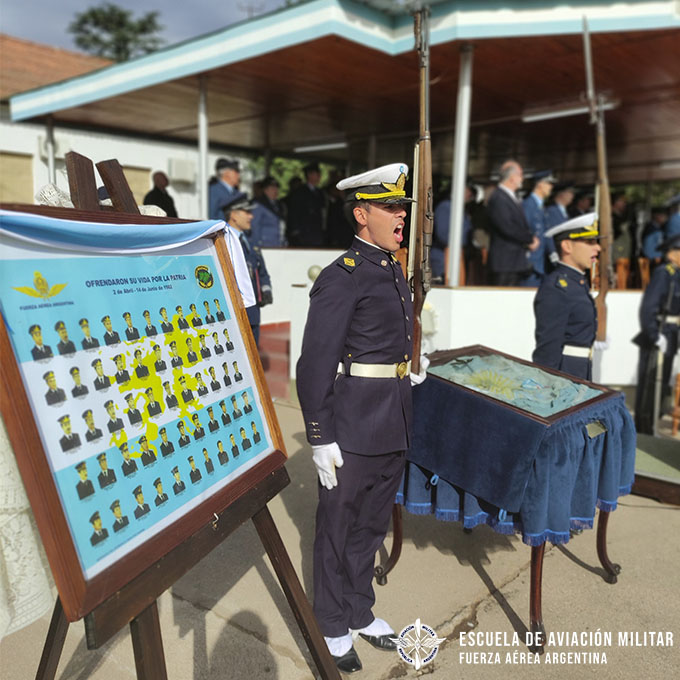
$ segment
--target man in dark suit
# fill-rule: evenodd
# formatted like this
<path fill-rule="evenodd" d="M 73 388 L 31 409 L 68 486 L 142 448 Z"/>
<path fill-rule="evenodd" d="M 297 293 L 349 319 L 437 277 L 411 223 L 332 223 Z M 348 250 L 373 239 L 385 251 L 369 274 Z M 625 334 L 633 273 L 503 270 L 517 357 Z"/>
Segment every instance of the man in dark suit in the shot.
<path fill-rule="evenodd" d="M 192 315 L 191 324 L 194 328 L 202 326 L 203 324 L 201 317 L 197 313 L 196 305 L 192 302 L 190 305 L 190 311 Z"/>
<path fill-rule="evenodd" d="M 199 418 L 198 413 L 194 413 L 192 416 L 192 420 L 194 427 L 194 439 L 198 440 L 204 437 L 205 433 L 204 429 L 201 425 Z"/>
<path fill-rule="evenodd" d="M 176 218 L 178 216 L 172 196 L 168 193 L 167 188 L 169 180 L 166 174 L 161 171 L 153 172 L 152 179 L 154 186 L 144 197 L 144 205 L 152 205 L 157 206 L 163 210 L 168 217 Z"/>
<path fill-rule="evenodd" d="M 162 307 L 158 310 L 161 316 L 161 329 L 163 333 L 171 333 L 174 329 L 172 322 L 168 319 L 166 307 Z"/>
<path fill-rule="evenodd" d="M 252 405 L 249 403 L 248 396 L 247 392 L 243 392 L 241 395 L 244 403 L 243 411 L 246 415 L 247 414 L 251 413 L 253 409 Z"/>
<path fill-rule="evenodd" d="M 104 339 L 106 346 L 116 344 L 120 342 L 120 338 L 118 333 L 112 329 L 112 323 L 109 315 L 105 315 L 101 320 L 102 324 L 103 324 L 105 329 Z"/>
<path fill-rule="evenodd" d="M 93 382 L 94 387 L 96 391 L 107 389 L 109 388 L 111 384 L 110 377 L 105 375 L 103 371 L 103 367 L 101 359 L 97 358 L 90 363 L 95 370 L 96 374 L 95 380 Z"/>
<path fill-rule="evenodd" d="M 206 346 L 205 342 L 205 334 L 201 334 L 199 337 L 200 349 L 200 353 L 202 358 L 206 359 L 211 356 L 211 350 Z"/>
<path fill-rule="evenodd" d="M 254 444 L 258 444 L 261 440 L 261 435 L 257 430 L 256 423 L 253 421 L 251 421 L 252 434 L 253 438 L 253 442 Z"/>
<path fill-rule="evenodd" d="M 214 413 L 213 408 L 211 405 L 207 410 L 209 416 L 209 420 L 208 424 L 209 428 L 209 432 L 212 433 L 218 430 L 220 426 L 218 421 L 214 417 Z"/>
<path fill-rule="evenodd" d="M 324 212 L 326 208 L 325 195 L 319 187 L 321 176 L 318 164 L 311 163 L 304 167 L 305 182 L 292 193 L 289 199 L 289 212 L 287 220 L 286 236 L 290 246 L 318 248 L 324 246 L 325 238 Z"/>
<path fill-rule="evenodd" d="M 71 375 L 74 382 L 74 386 L 71 391 L 74 398 L 86 396 L 89 392 L 88 388 L 82 384 L 81 379 L 80 371 L 78 367 L 74 366 L 69 371 Z"/>
<path fill-rule="evenodd" d="M 200 471 L 196 466 L 193 456 L 189 456 L 187 459 L 190 465 L 190 479 L 192 484 L 198 483 L 202 479 L 202 475 Z"/>
<path fill-rule="evenodd" d="M 191 443 L 191 439 L 185 430 L 185 425 L 183 421 L 179 421 L 177 424 L 180 436 L 179 443 L 180 448 L 187 446 Z"/>
<path fill-rule="evenodd" d="M 167 369 L 167 363 L 163 360 L 161 347 L 157 344 L 153 345 L 153 350 L 155 357 L 154 368 L 157 374 L 163 372 Z"/>
<path fill-rule="evenodd" d="M 176 311 L 178 316 L 177 323 L 179 330 L 189 330 L 189 325 L 188 321 L 184 318 L 182 305 L 176 306 Z"/>
<path fill-rule="evenodd" d="M 124 355 L 118 354 L 113 357 L 116 366 L 116 370 L 115 379 L 117 384 L 123 384 L 129 382 L 130 376 L 128 372 L 125 367 L 125 360 Z"/>
<path fill-rule="evenodd" d="M 81 445 L 80 437 L 77 433 L 73 433 L 69 415 L 62 415 L 58 420 L 65 435 L 60 438 L 60 444 L 62 451 L 66 452 L 76 448 Z"/>
<path fill-rule="evenodd" d="M 148 309 L 143 311 L 143 316 L 145 320 L 146 324 L 144 330 L 147 337 L 152 337 L 157 335 L 157 328 L 152 324 L 150 315 L 150 311 Z"/>
<path fill-rule="evenodd" d="M 142 415 L 139 409 L 135 408 L 135 397 L 133 393 L 128 393 L 125 397 L 128 406 L 127 415 L 131 426 L 137 425 L 142 423 Z"/>
<path fill-rule="evenodd" d="M 124 312 L 123 317 L 126 323 L 126 327 L 125 331 L 127 340 L 131 341 L 139 339 L 139 333 L 137 329 L 133 326 L 130 312 Z"/>
<path fill-rule="evenodd" d="M 171 364 L 173 368 L 177 368 L 183 366 L 183 359 L 178 355 L 176 343 L 173 339 L 169 346 L 169 351 L 171 360 Z"/>
<path fill-rule="evenodd" d="M 231 400 L 233 409 L 231 414 L 233 419 L 235 420 L 239 418 L 243 415 L 241 410 L 238 407 L 236 394 L 231 397 Z"/>
<path fill-rule="evenodd" d="M 102 452 L 96 457 L 100 465 L 101 471 L 98 475 L 98 482 L 101 489 L 106 488 L 117 481 L 116 476 L 114 471 L 108 468 L 106 452 Z"/>
<path fill-rule="evenodd" d="M 229 334 L 228 329 L 225 328 L 223 331 L 223 334 L 225 338 L 225 346 L 227 351 L 233 351 L 234 349 L 234 344 L 231 342 Z"/>
<path fill-rule="evenodd" d="M 230 438 L 232 457 L 236 458 L 240 455 L 240 451 L 236 442 L 233 434 L 230 434 L 229 437 Z"/>
<path fill-rule="evenodd" d="M 203 304 L 205 311 L 205 324 L 211 324 L 215 323 L 215 317 L 211 314 L 209 301 L 204 299 Z"/>
<path fill-rule="evenodd" d="M 84 337 L 81 343 L 83 350 L 89 350 L 98 348 L 100 345 L 99 341 L 95 338 L 91 336 L 91 332 L 89 322 L 87 318 L 81 318 L 79 321 L 79 325 L 84 335 Z"/>
<path fill-rule="evenodd" d="M 250 446 L 252 445 L 250 441 L 247 437 L 245 429 L 242 427 L 239 431 L 242 438 L 241 444 L 243 451 L 245 451 L 252 447 Z"/>
<path fill-rule="evenodd" d="M 227 387 L 231 386 L 232 382 L 232 381 L 229 375 L 228 368 L 228 363 L 223 361 L 222 365 L 224 373 L 223 379 L 225 387 Z"/>
<path fill-rule="evenodd" d="M 205 462 L 206 474 L 214 474 L 214 466 L 212 461 L 209 456 L 208 450 L 205 448 L 203 448 L 203 453 Z"/>
<path fill-rule="evenodd" d="M 137 349 L 134 354 L 135 360 L 135 374 L 137 378 L 145 378 L 149 376 L 149 368 L 142 363 L 142 351 L 139 349 Z"/>
<path fill-rule="evenodd" d="M 221 390 L 221 383 L 216 379 L 215 368 L 210 365 L 209 370 L 210 379 L 211 377 L 210 387 L 212 391 L 217 391 Z"/>
<path fill-rule="evenodd" d="M 212 333 L 212 337 L 214 344 L 213 350 L 215 353 L 215 355 L 220 355 L 224 353 L 224 349 L 219 342 L 219 336 L 216 331 Z"/>
<path fill-rule="evenodd" d="M 170 382 L 166 380 L 163 384 L 163 387 L 166 393 L 165 400 L 168 408 L 178 408 L 178 401 L 176 395 L 174 395 L 172 391 Z"/>
<path fill-rule="evenodd" d="M 204 396 L 208 393 L 208 389 L 203 380 L 201 372 L 196 372 L 194 376 L 197 381 L 197 392 L 198 396 Z"/>
<path fill-rule="evenodd" d="M 392 627 L 373 615 L 374 594 L 372 585 L 375 555 L 384 540 L 404 467 L 405 451 L 409 447 L 412 417 L 410 363 L 412 356 L 413 313 L 409 288 L 394 253 L 401 247 L 408 198 L 404 190 L 408 167 L 397 162 L 338 182 L 337 189 L 347 192 L 346 212 L 352 220 L 356 236 L 350 249 L 321 271 L 310 292 L 310 304 L 297 371 L 297 387 L 306 429 L 320 483 L 314 551 L 314 612 L 337 666 L 346 673 L 362 667 L 353 645 L 352 630 L 378 649 L 395 650 Z M 375 404 L 375 410 L 366 413 L 366 404 Z M 424 371 L 414 381 L 423 381 Z"/>
<path fill-rule="evenodd" d="M 234 378 L 235 382 L 239 382 L 243 380 L 243 377 L 239 370 L 238 364 L 237 361 L 233 361 L 232 364 L 234 372 Z"/>
<path fill-rule="evenodd" d="M 76 469 L 80 478 L 80 479 L 76 486 L 79 499 L 85 498 L 95 493 L 95 490 L 92 481 L 88 479 L 88 474 L 86 462 L 82 461 L 76 465 Z"/>
<path fill-rule="evenodd" d="M 72 354 L 76 352 L 75 344 L 69 339 L 67 330 L 64 322 L 60 320 L 55 325 L 55 330 L 58 333 L 60 340 L 57 346 L 58 351 L 60 355 Z"/>
<path fill-rule="evenodd" d="M 192 402 L 194 398 L 193 391 L 186 386 L 186 378 L 182 375 L 179 379 L 180 386 L 181 390 L 181 395 L 183 400 L 185 404 Z"/>
<path fill-rule="evenodd" d="M 35 344 L 31 350 L 32 356 L 34 360 L 42 360 L 51 358 L 53 354 L 51 347 L 47 345 L 44 345 L 42 337 L 41 326 L 37 324 L 34 324 L 29 327 L 29 332 Z"/>
<path fill-rule="evenodd" d="M 110 508 L 114 516 L 114 521 L 113 528 L 114 534 L 129 525 L 129 520 L 127 516 L 122 515 L 120 504 L 120 502 L 117 498 L 110 506 Z"/>
<path fill-rule="evenodd" d="M 95 441 L 102 437 L 102 433 L 101 429 L 95 427 L 93 413 L 91 409 L 86 409 L 82 414 L 82 416 L 85 421 L 87 428 L 85 435 L 86 441 L 89 442 Z"/>
<path fill-rule="evenodd" d="M 156 490 L 157 494 L 154 500 L 157 507 L 168 501 L 168 495 L 163 492 L 162 481 L 158 476 L 153 483 Z"/>
<path fill-rule="evenodd" d="M 223 425 L 227 425 L 231 423 L 231 418 L 228 413 L 226 405 L 224 399 L 218 403 L 222 411 L 221 418 Z"/>
<path fill-rule="evenodd" d="M 140 445 L 141 449 L 141 461 L 143 466 L 145 467 L 152 464 L 156 462 L 156 455 L 154 451 L 149 448 L 147 437 L 144 434 L 139 440 Z"/>
<path fill-rule="evenodd" d="M 94 531 L 90 538 L 90 543 L 94 546 L 108 538 L 108 530 L 102 527 L 102 522 L 99 511 L 92 514 L 89 520 L 93 527 Z"/>
<path fill-rule="evenodd" d="M 216 307 L 216 320 L 219 322 L 224 322 L 226 319 L 225 314 L 221 309 L 220 303 L 219 299 L 215 298 L 213 301 Z"/>
<path fill-rule="evenodd" d="M 138 485 L 133 491 L 133 495 L 137 503 L 137 506 L 134 511 L 135 518 L 139 519 L 150 512 L 150 508 L 148 504 L 144 502 L 144 498 L 141 485 Z"/>
<path fill-rule="evenodd" d="M 146 407 L 149 417 L 154 417 L 162 413 L 162 407 L 160 402 L 156 401 L 154 395 L 152 387 L 148 387 L 145 391 L 145 394 L 148 402 Z"/>
<path fill-rule="evenodd" d="M 217 441 L 218 449 L 218 460 L 221 465 L 226 465 L 229 459 L 228 457 L 228 453 L 224 450 L 223 445 L 221 440 Z"/>
<path fill-rule="evenodd" d="M 123 463 L 121 467 L 124 476 L 126 477 L 138 471 L 138 469 L 136 461 L 130 457 L 129 449 L 127 443 L 122 443 L 119 448 L 123 458 Z"/>
<path fill-rule="evenodd" d="M 109 420 L 107 423 L 108 432 L 113 433 L 123 429 L 124 425 L 122 419 L 117 417 L 113 400 L 107 400 L 104 405 L 105 408 L 109 416 Z"/>
<path fill-rule="evenodd" d="M 517 161 L 506 161 L 501 167 L 499 184 L 489 199 L 487 211 L 491 232 L 488 262 L 494 284 L 501 286 L 518 286 L 531 269 L 528 255 L 539 247 L 540 241 L 532 232 L 526 218 L 524 211 L 515 194 L 523 183 L 523 170 Z"/>
<path fill-rule="evenodd" d="M 191 338 L 186 338 L 187 352 L 187 362 L 191 364 L 197 362 L 198 358 L 197 353 L 193 349 L 193 344 Z"/>
<path fill-rule="evenodd" d="M 185 483 L 181 480 L 179 470 L 177 465 L 171 471 L 175 480 L 173 484 L 173 491 L 175 495 L 177 495 L 185 490 Z"/>
<path fill-rule="evenodd" d="M 161 436 L 161 442 L 160 447 L 162 456 L 166 457 L 174 453 L 174 447 L 173 443 L 169 441 L 166 428 L 163 427 L 158 431 Z"/>
<path fill-rule="evenodd" d="M 55 375 L 53 371 L 47 371 L 42 376 L 48 386 L 48 390 L 45 394 L 45 399 L 48 405 L 53 405 L 61 403 L 66 400 L 66 396 L 65 391 L 57 386 Z"/>

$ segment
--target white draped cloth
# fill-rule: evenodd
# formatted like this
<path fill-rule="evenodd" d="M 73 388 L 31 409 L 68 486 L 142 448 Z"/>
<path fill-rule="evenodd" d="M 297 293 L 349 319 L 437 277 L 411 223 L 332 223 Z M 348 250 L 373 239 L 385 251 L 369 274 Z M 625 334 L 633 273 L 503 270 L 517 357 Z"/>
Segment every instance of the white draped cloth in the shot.
<path fill-rule="evenodd" d="M 0 638 L 19 630 L 41 617 L 52 608 L 55 600 L 51 575 L 41 542 L 16 463 L 3 421 L 0 419 L 0 503 Z"/>

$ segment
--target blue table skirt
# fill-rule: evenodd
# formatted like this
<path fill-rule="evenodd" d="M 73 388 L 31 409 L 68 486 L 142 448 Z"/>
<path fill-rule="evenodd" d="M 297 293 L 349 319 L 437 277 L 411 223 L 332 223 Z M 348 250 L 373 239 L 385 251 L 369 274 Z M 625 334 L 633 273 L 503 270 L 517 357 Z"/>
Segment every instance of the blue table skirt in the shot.
<path fill-rule="evenodd" d="M 465 479 L 447 480 L 439 474 L 446 468 L 440 451 L 432 458 L 440 469 L 427 469 L 427 450 L 410 451 L 404 477 L 395 501 L 414 514 L 434 514 L 437 519 L 448 521 L 461 521 L 466 529 L 485 523 L 502 534 L 522 533 L 523 542 L 534 547 L 548 541 L 559 544 L 568 543 L 571 529 L 592 528 L 597 507 L 606 511 L 615 511 L 619 496 L 630 493 L 634 477 L 636 428 L 624 404 L 623 395 L 616 395 L 563 418 L 546 428 L 529 465 L 521 494 L 512 499 L 518 508 L 512 513 L 477 495 L 465 492 Z M 438 426 L 417 410 L 426 406 L 422 401 L 416 405 L 416 427 L 430 428 Z M 608 431 L 591 439 L 586 430 L 586 425 L 595 420 L 601 422 Z M 450 432 L 450 445 L 444 458 L 453 459 L 456 455 L 456 432 Z M 448 423 L 439 420 L 438 428 L 446 428 Z M 484 475 L 484 470 L 477 470 L 476 475 Z M 414 436 L 414 443 L 423 439 Z"/>

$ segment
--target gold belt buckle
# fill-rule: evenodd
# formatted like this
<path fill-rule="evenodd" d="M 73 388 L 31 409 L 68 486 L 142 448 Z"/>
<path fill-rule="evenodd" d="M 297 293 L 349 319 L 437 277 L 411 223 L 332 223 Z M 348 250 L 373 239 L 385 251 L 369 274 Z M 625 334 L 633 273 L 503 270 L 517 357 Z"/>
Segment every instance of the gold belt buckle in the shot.
<path fill-rule="evenodd" d="M 397 375 L 399 379 L 403 379 L 406 375 L 408 371 L 408 369 L 407 362 L 403 361 L 397 365 Z"/>

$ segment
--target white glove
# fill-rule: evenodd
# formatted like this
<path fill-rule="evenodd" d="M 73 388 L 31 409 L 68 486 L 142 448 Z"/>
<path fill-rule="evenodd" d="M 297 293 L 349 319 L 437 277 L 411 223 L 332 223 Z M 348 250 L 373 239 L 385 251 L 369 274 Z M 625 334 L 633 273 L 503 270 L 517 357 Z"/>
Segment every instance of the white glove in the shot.
<path fill-rule="evenodd" d="M 318 476 L 321 484 L 329 490 L 333 489 L 337 485 L 337 481 L 335 468 L 342 467 L 344 462 L 342 456 L 341 451 L 337 443 L 333 442 L 325 445 L 312 446 L 313 454 L 313 461 L 317 469 Z"/>
<path fill-rule="evenodd" d="M 557 264 L 559 261 L 559 256 L 557 252 L 551 252 L 549 255 L 549 261 L 553 264 Z"/>
<path fill-rule="evenodd" d="M 594 343 L 594 349 L 602 351 L 609 349 L 610 345 L 611 339 L 609 335 L 607 335 L 604 341 L 600 341 L 596 340 Z"/>
<path fill-rule="evenodd" d="M 427 376 L 427 369 L 430 363 L 430 362 L 426 355 L 421 354 L 420 359 L 420 373 L 418 374 L 410 373 L 410 377 L 411 385 L 413 386 L 422 384 L 425 380 Z"/>
<path fill-rule="evenodd" d="M 659 349 L 661 353 L 665 355 L 667 353 L 668 345 L 668 341 L 665 335 L 660 334 L 655 344 Z"/>

